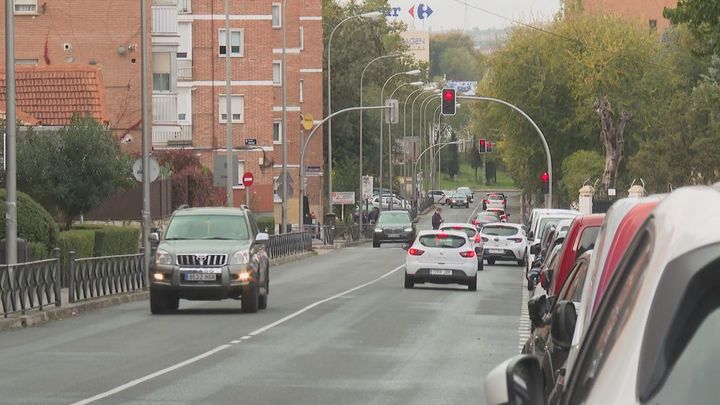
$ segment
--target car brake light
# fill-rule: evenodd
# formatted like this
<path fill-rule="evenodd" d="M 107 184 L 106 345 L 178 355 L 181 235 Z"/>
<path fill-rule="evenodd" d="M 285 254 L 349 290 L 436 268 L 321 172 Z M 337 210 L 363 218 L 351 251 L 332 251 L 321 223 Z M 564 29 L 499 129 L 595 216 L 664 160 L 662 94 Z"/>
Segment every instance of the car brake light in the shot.
<path fill-rule="evenodd" d="M 474 243 L 480 243 L 482 239 L 481 238 L 479 234 L 477 234 L 474 239 Z"/>
<path fill-rule="evenodd" d="M 459 226 L 452 226 L 452 229 L 459 230 L 463 229 Z"/>
<path fill-rule="evenodd" d="M 522 239 L 520 238 L 509 238 L 509 240 L 513 242 L 518 243 L 522 242 Z"/>
<path fill-rule="evenodd" d="M 473 220 L 470 222 L 474 225 L 477 225 L 478 223 L 478 221 L 477 220 Z"/>
<path fill-rule="evenodd" d="M 460 254 L 462 257 L 469 258 L 475 257 L 475 252 L 473 251 L 463 251 L 465 252 L 460 252 Z"/>
<path fill-rule="evenodd" d="M 408 251 L 409 254 L 415 256 L 421 256 L 423 253 L 424 255 L 424 250 L 419 249 L 415 248 L 410 248 Z"/>

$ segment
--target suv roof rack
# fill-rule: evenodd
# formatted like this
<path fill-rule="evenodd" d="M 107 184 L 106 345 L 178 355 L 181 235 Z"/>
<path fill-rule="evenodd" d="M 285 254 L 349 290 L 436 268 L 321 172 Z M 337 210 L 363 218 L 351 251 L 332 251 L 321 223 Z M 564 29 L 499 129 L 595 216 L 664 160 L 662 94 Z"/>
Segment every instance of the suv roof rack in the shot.
<path fill-rule="evenodd" d="M 184 204 L 180 205 L 177 209 L 177 210 L 181 210 L 191 207 L 187 204 Z"/>

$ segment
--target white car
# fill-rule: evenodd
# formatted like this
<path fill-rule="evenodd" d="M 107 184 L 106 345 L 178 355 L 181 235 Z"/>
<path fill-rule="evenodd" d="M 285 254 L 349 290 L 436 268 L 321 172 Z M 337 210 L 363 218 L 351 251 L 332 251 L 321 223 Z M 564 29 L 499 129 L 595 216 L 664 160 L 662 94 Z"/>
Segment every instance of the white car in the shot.
<path fill-rule="evenodd" d="M 528 232 L 527 239 L 526 258 L 527 256 L 526 267 L 526 272 L 530 271 L 530 267 L 535 258 L 535 254 L 532 253 L 532 247 L 537 245 L 537 249 L 540 249 L 541 238 L 546 228 L 553 225 L 557 226 L 562 220 L 574 220 L 580 213 L 576 211 L 569 211 L 571 212 L 559 213 L 552 213 L 542 214 L 536 217 L 534 227 Z"/>
<path fill-rule="evenodd" d="M 371 203 L 373 207 L 379 207 L 384 210 L 391 209 L 390 205 L 390 201 L 392 197 L 392 209 L 410 209 L 410 204 L 406 201 L 402 200 L 395 197 L 383 196 L 382 199 L 382 206 L 380 203 L 380 196 L 375 196 Z"/>
<path fill-rule="evenodd" d="M 483 261 L 484 243 L 480 233 L 473 224 L 467 223 L 443 223 L 439 229 L 443 231 L 460 231 L 465 232 L 472 244 L 476 255 L 478 264 L 477 268 L 478 272 L 483 270 Z"/>
<path fill-rule="evenodd" d="M 407 248 L 404 288 L 413 288 L 416 283 L 455 284 L 467 285 L 469 291 L 477 291 L 477 260 L 472 243 L 465 233 L 461 231 L 450 231 L 430 230 L 420 232 L 412 245 Z"/>
<path fill-rule="evenodd" d="M 486 225 L 481 229 L 480 236 L 484 243 L 484 251 L 483 256 L 489 265 L 495 265 L 496 260 L 501 260 L 516 261 L 518 265 L 522 266 L 525 264 L 527 239 L 521 225 L 513 223 L 491 223 Z"/>
<path fill-rule="evenodd" d="M 432 190 L 428 192 L 428 196 L 429 198 L 433 198 L 433 202 L 436 204 L 446 204 L 446 201 L 448 197 L 447 193 L 441 190 Z"/>
<path fill-rule="evenodd" d="M 495 194 L 491 193 L 486 195 L 486 196 L 483 200 L 483 210 L 497 209 L 501 209 L 505 211 L 507 207 L 506 206 L 507 202 L 505 196 L 501 194 Z"/>

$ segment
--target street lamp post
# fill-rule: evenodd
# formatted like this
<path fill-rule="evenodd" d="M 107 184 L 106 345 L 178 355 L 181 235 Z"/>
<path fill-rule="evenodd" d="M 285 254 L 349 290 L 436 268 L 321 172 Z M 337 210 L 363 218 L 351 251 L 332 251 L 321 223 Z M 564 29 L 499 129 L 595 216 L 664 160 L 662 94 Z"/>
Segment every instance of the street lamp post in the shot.
<path fill-rule="evenodd" d="M 433 113 L 433 123 L 431 131 L 435 131 L 435 134 L 433 134 L 433 142 L 436 146 L 440 140 L 440 129 L 439 131 L 440 123 L 440 109 L 441 105 L 438 105 Z M 436 171 L 434 157 L 432 154 L 429 156 L 430 164 L 430 171 L 432 178 L 431 185 L 432 189 L 437 189 L 437 177 L 440 171 L 439 168 Z M 437 138 L 437 140 L 434 139 Z"/>
<path fill-rule="evenodd" d="M 429 126 L 430 120 L 428 117 L 427 110 L 432 102 L 440 99 L 439 95 L 439 97 L 431 98 L 422 106 L 422 113 L 421 117 L 422 121 L 424 121 L 426 126 Z M 429 165 L 430 161 L 427 157 L 424 161 L 424 169 L 423 173 L 432 174 Z M 428 138 L 428 145 L 432 145 L 435 143 L 432 137 L 431 129 L 427 131 L 426 130 Z M 431 179 L 426 175 L 424 175 L 423 183 L 429 185 L 431 184 L 427 182 Z"/>
<path fill-rule="evenodd" d="M 358 196 L 358 201 L 361 201 L 362 197 L 363 180 L 363 119 L 364 111 L 360 109 L 359 116 L 359 128 L 360 132 L 359 141 L 359 175 L 360 193 Z M 363 105 L 363 91 L 364 75 L 366 71 L 370 66 L 370 65 L 376 61 L 387 58 L 396 58 L 401 56 L 401 54 L 397 53 L 394 54 L 390 54 L 377 57 L 372 60 L 366 65 L 361 74 L 360 85 L 360 107 L 364 106 Z"/>
<path fill-rule="evenodd" d="M 381 110 L 380 117 L 380 144 L 379 163 L 380 161 L 379 170 L 379 183 L 380 195 L 382 198 L 383 166 L 383 113 Z M 392 75 L 386 80 L 381 89 L 380 100 L 380 105 L 383 105 L 385 101 L 384 98 L 384 91 L 387 84 L 394 78 L 400 75 L 410 75 L 415 76 L 419 75 L 421 71 L 417 69 L 403 72 L 399 72 Z M 382 210 L 382 204 L 379 204 L 379 209 Z"/>
<path fill-rule="evenodd" d="M 406 179 L 408 174 L 407 160 L 408 156 L 407 146 L 407 105 L 409 100 L 413 95 L 417 93 L 419 95 L 416 98 L 429 88 L 426 87 L 424 88 L 417 89 L 408 94 L 403 104 L 403 177 L 404 181 L 403 184 L 404 188 L 403 191 L 403 195 L 407 201 L 408 200 Z"/>
<path fill-rule="evenodd" d="M 392 161 L 393 155 L 393 143 L 391 129 L 391 125 L 392 124 L 388 123 L 388 159 L 389 171 L 390 187 L 392 190 L 393 172 L 393 165 Z M 421 81 L 414 81 L 416 82 L 405 83 L 401 84 L 393 90 L 388 99 L 393 99 L 396 92 L 401 88 L 408 85 L 417 86 L 421 86 L 425 83 Z M 393 201 L 391 198 L 389 204 L 390 209 L 393 209 Z"/>
<path fill-rule="evenodd" d="M 420 153 L 413 163 L 413 188 L 417 187 L 416 186 L 417 180 L 417 165 L 420 160 L 424 154 L 430 150 L 432 150 L 436 145 L 434 144 L 428 147 Z M 441 149 L 446 146 L 450 144 L 457 144 L 461 141 L 455 141 L 453 142 L 449 142 L 441 144 L 439 144 Z"/>
<path fill-rule="evenodd" d="M 327 86 L 328 118 L 332 113 L 331 78 L 331 44 L 335 31 L 344 23 L 352 19 L 361 18 L 368 18 L 375 20 L 381 17 L 383 13 L 377 11 L 351 16 L 346 18 L 338 23 L 332 30 L 328 39 L 327 52 Z M 328 213 L 332 213 L 333 209 L 332 198 L 332 132 L 331 119 L 328 122 Z"/>
<path fill-rule="evenodd" d="M 415 121 L 414 118 L 414 114 L 415 108 L 414 110 L 415 103 L 418 99 L 424 93 L 420 93 L 419 95 L 415 97 L 411 106 L 411 132 L 414 138 L 415 135 L 414 124 Z M 418 138 L 420 142 L 419 143 L 420 148 L 424 147 L 423 146 L 422 125 L 422 117 L 419 123 L 419 134 Z M 414 205 L 417 201 L 418 195 L 418 190 L 414 189 L 412 191 Z M 421 102 L 421 105 L 428 99 L 432 97 L 437 94 L 441 90 L 437 89 L 432 92 L 434 93 L 430 95 Z"/>

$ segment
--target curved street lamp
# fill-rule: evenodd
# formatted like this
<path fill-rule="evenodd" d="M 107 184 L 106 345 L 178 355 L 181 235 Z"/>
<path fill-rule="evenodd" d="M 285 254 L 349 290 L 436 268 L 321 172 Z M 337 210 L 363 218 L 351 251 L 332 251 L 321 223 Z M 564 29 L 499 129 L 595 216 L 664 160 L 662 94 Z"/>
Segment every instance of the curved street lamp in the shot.
<path fill-rule="evenodd" d="M 328 115 L 329 117 L 332 113 L 331 98 L 331 47 L 332 39 L 336 30 L 344 23 L 350 20 L 360 18 L 367 18 L 375 20 L 383 16 L 383 13 L 376 11 L 347 17 L 338 23 L 331 32 L 328 39 L 327 52 L 327 87 Z M 328 203 L 329 213 L 332 213 L 333 204 L 332 203 L 332 134 L 331 119 L 328 122 Z"/>
<path fill-rule="evenodd" d="M 359 129 L 360 133 L 359 140 L 359 182 L 360 186 L 359 190 L 358 201 L 362 201 L 363 177 L 363 116 L 364 111 L 360 109 L 359 116 Z M 363 107 L 363 90 L 364 76 L 366 71 L 370 66 L 370 65 L 379 60 L 387 58 L 396 58 L 403 55 L 399 53 L 395 53 L 393 54 L 383 55 L 373 59 L 366 65 L 361 74 L 360 83 L 360 107 Z"/>
<path fill-rule="evenodd" d="M 408 172 L 407 159 L 407 105 L 410 99 L 413 95 L 417 93 L 413 102 L 425 91 L 433 90 L 435 88 L 427 87 L 417 89 L 408 94 L 403 104 L 403 169 L 403 178 L 407 179 Z M 407 186 L 404 182 L 403 196 L 407 199 Z M 411 126 L 413 123 L 411 121 Z M 411 112 L 412 114 L 412 107 Z"/>

